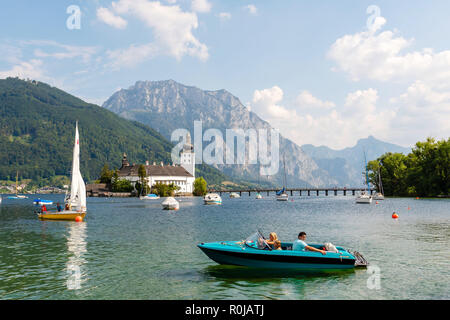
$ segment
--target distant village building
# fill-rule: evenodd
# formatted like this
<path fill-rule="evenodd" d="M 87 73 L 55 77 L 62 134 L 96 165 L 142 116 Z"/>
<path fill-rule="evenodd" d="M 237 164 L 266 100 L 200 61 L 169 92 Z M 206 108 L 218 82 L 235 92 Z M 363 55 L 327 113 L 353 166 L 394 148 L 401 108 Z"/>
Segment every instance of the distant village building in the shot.
<path fill-rule="evenodd" d="M 193 186 L 195 178 L 195 153 L 194 153 L 189 134 L 187 136 L 186 142 L 180 154 L 180 161 L 181 165 L 165 164 L 162 161 L 159 165 L 154 162 L 151 166 L 148 160 L 144 166 L 146 170 L 146 180 L 149 188 L 157 183 L 174 184 L 180 188 L 176 193 L 193 193 Z M 127 158 L 127 155 L 124 153 L 122 161 L 122 165 L 118 172 L 119 178 L 128 180 L 134 185 L 141 180 L 138 173 L 140 164 L 130 165 Z"/>

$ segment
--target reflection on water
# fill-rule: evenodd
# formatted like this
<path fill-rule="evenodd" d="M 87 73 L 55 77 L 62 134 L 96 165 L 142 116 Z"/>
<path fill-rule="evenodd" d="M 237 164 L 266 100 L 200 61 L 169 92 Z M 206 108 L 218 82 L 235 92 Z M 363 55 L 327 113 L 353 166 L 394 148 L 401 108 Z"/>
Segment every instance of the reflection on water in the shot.
<path fill-rule="evenodd" d="M 283 270 L 275 269 L 262 269 L 242 267 L 234 266 L 214 265 L 206 267 L 202 272 L 206 276 L 213 277 L 217 279 L 235 281 L 244 280 L 258 281 L 258 279 L 272 279 L 293 278 L 302 279 L 326 277 L 331 277 L 348 276 L 355 273 L 355 270 L 351 269 L 343 270 L 329 270 L 331 271 L 323 270 L 295 270 L 287 269 Z"/>
<path fill-rule="evenodd" d="M 85 255 L 87 253 L 86 242 L 86 233 L 87 223 L 83 222 L 79 223 L 75 222 L 70 222 L 69 229 L 69 234 L 67 238 L 67 249 L 69 254 L 69 258 L 66 267 L 67 279 L 66 283 L 69 290 L 76 290 L 81 288 L 83 282 L 87 281 L 87 269 Z"/>

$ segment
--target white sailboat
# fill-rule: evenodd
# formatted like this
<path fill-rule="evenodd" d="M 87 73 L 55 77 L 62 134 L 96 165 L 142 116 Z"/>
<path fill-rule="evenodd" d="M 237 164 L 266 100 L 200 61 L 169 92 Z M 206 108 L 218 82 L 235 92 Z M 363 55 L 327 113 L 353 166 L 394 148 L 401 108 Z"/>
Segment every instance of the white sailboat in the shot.
<path fill-rule="evenodd" d="M 260 182 L 261 170 L 261 166 L 259 163 L 258 178 L 258 188 L 260 188 Z M 257 199 L 261 199 L 263 198 L 260 192 L 258 191 L 255 198 Z"/>
<path fill-rule="evenodd" d="M 28 197 L 24 195 L 19 195 L 18 192 L 18 170 L 16 173 L 16 191 L 15 196 L 9 196 L 8 199 L 27 199 Z"/>
<path fill-rule="evenodd" d="M 374 200 L 384 200 L 384 192 L 381 179 L 381 173 L 380 168 L 378 168 L 378 172 L 379 190 L 373 197 Z"/>
<path fill-rule="evenodd" d="M 372 197 L 364 191 L 363 191 L 357 196 L 356 201 L 356 203 L 367 204 L 373 203 L 372 202 Z"/>
<path fill-rule="evenodd" d="M 276 200 L 279 201 L 288 201 L 289 196 L 288 195 L 285 191 L 286 189 L 286 178 L 285 163 L 285 159 L 283 154 L 283 158 L 284 176 L 284 184 L 282 190 L 278 191 L 276 194 Z"/>
<path fill-rule="evenodd" d="M 364 152 L 365 166 L 365 181 L 367 185 L 367 193 L 366 191 L 362 191 L 357 197 L 356 199 L 356 203 L 363 204 L 368 204 L 372 203 L 372 197 L 370 193 L 370 188 L 368 178 L 368 174 L 366 156 Z"/>
<path fill-rule="evenodd" d="M 38 217 L 41 219 L 58 220 L 70 220 L 81 221 L 84 219 L 87 210 L 86 205 L 86 187 L 80 171 L 80 150 L 79 141 L 78 122 L 76 122 L 75 139 L 73 154 L 71 181 L 70 193 L 66 195 L 64 211 L 49 212 L 49 211 L 38 213 Z"/>

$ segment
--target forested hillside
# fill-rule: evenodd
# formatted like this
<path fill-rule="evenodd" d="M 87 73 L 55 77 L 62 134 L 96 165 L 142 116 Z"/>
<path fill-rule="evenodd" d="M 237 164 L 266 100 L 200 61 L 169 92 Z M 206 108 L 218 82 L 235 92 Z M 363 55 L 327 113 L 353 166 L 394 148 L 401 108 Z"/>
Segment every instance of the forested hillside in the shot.
<path fill-rule="evenodd" d="M 59 175 L 70 176 L 75 126 L 77 119 L 79 124 L 81 155 L 81 170 L 86 182 L 97 179 L 104 164 L 108 163 L 111 168 L 120 168 L 122 154 L 126 152 L 130 162 L 143 163 L 147 160 L 170 163 L 170 152 L 173 145 L 154 130 L 147 126 L 134 121 L 127 120 L 99 106 L 87 103 L 61 90 L 40 82 L 20 80 L 16 78 L 0 79 L 0 180 L 14 180 L 17 170 L 21 177 L 35 180 L 46 179 Z M 215 168 L 202 166 L 197 171 L 197 176 L 203 175 L 209 183 L 219 183 L 227 178 Z"/>

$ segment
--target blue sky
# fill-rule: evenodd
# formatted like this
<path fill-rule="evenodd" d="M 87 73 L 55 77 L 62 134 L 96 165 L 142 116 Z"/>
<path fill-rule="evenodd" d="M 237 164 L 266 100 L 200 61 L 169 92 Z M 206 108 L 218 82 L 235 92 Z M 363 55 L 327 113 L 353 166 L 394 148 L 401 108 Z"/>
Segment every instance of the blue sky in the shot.
<path fill-rule="evenodd" d="M 253 111 L 279 129 L 283 135 L 300 144 L 310 143 L 338 148 L 352 146 L 357 140 L 371 134 L 380 139 L 406 146 L 428 137 L 445 138 L 450 135 L 450 46 L 445 35 L 450 33 L 450 22 L 447 17 L 450 5 L 447 1 L 433 1 L 432 5 L 418 1 L 349 1 L 177 0 L 55 1 L 2 1 L 0 25 L 0 78 L 17 75 L 47 82 L 93 103 L 101 104 L 118 89 L 127 88 L 139 80 L 160 80 L 171 79 L 207 90 L 226 89 L 238 97 Z M 81 11 L 80 29 L 67 29 L 66 22 L 70 15 L 66 11 L 70 5 L 78 5 Z M 366 11 L 371 4 L 379 8 L 379 14 Z M 377 22 L 369 30 L 368 19 L 372 18 Z"/>

